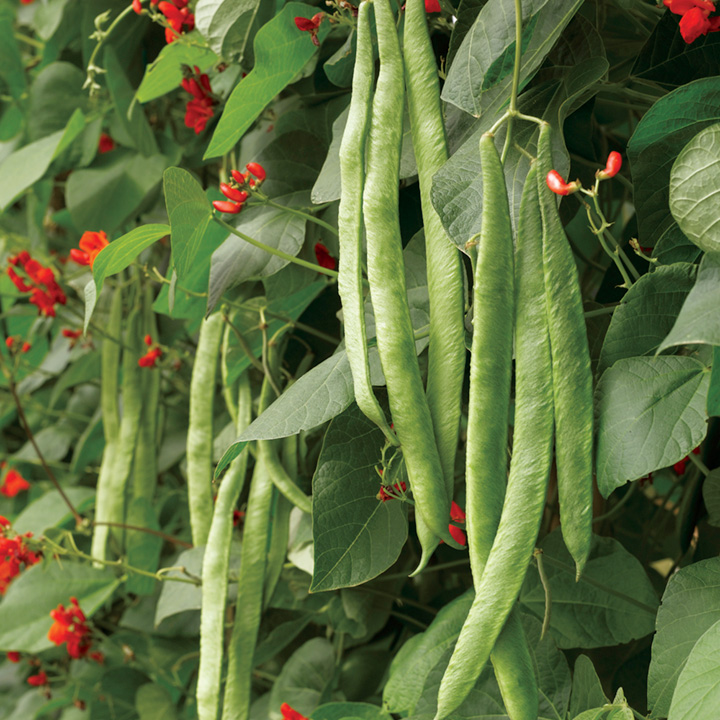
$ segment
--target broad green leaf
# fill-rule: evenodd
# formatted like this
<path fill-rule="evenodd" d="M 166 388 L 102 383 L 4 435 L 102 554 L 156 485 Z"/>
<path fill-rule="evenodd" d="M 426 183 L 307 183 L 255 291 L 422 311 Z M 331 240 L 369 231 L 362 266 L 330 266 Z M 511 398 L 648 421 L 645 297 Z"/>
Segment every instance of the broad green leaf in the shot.
<path fill-rule="evenodd" d="M 587 96 L 593 86 L 606 74 L 608 66 L 601 38 L 590 22 L 577 15 L 560 39 L 549 61 L 553 63 L 549 69 L 542 72 L 543 83 L 521 95 L 518 102 L 521 112 L 542 117 L 556 128 L 562 127 L 564 120 Z M 481 229 L 483 191 L 479 151 L 479 137 L 492 126 L 501 113 L 500 103 L 497 108 L 485 113 L 461 138 L 461 145 L 433 178 L 432 201 L 451 239 L 463 250 L 467 241 Z M 525 177 L 529 169 L 528 157 L 513 146 L 504 165 L 506 185 L 508 189 L 511 213 L 514 223 L 518 213 Z M 536 155 L 537 127 L 529 122 L 515 125 L 514 142 L 531 155 Z M 565 148 L 562 133 L 556 132 L 554 136 L 555 167 L 563 175 L 569 170 L 569 157 Z M 504 141 L 505 127 L 498 130 L 496 144 L 501 149 Z"/>
<path fill-rule="evenodd" d="M 294 21 L 295 17 L 311 18 L 318 9 L 298 2 L 288 2 L 274 19 L 264 25 L 254 38 L 255 65 L 249 74 L 242 79 L 230 96 L 205 154 L 205 158 L 219 157 L 232 149 L 245 132 L 275 96 L 281 92 L 296 76 L 317 50 L 306 33 L 298 31 Z M 322 23 L 318 37 L 321 42 L 328 30 L 328 23 Z"/>
<path fill-rule="evenodd" d="M 617 541 L 608 537 L 593 536 L 593 543 L 589 560 L 579 581 L 575 582 L 575 567 L 570 555 L 565 547 L 559 530 L 555 530 L 540 543 L 545 571 L 551 591 L 552 609 L 549 629 L 560 648 L 587 648 L 612 646 L 645 636 L 653 632 L 658 601 L 652 585 L 639 561 Z M 536 568 L 531 565 L 520 595 L 520 602 L 537 617 L 543 619 L 545 611 L 545 593 Z"/>
<path fill-rule="evenodd" d="M 157 570 L 163 543 L 163 539 L 159 536 L 144 532 L 128 529 L 125 534 L 125 547 L 129 564 L 133 567 L 149 572 L 153 572 Z M 145 497 L 137 496 L 130 502 L 127 512 L 126 523 L 133 526 L 157 531 L 161 529 L 159 525 L 156 512 L 151 502 Z M 130 573 L 125 585 L 125 591 L 139 595 L 151 595 L 157 587 L 157 581 L 152 578 L 135 573 Z"/>
<path fill-rule="evenodd" d="M 85 112 L 89 110 L 87 92 L 81 89 L 85 78 L 85 72 L 72 63 L 66 62 L 55 62 L 43 68 L 36 77 L 29 90 L 28 107 L 28 130 L 31 141 L 36 141 L 65 128 L 73 115 L 79 111 Z"/>
<path fill-rule="evenodd" d="M 716 527 L 720 527 L 720 468 L 715 468 L 705 479 L 702 486 L 703 498 L 708 514 L 708 523 Z"/>
<path fill-rule="evenodd" d="M 76 596 L 84 613 L 89 617 L 108 600 L 121 583 L 109 569 L 96 569 L 87 563 L 76 563 L 64 558 L 62 562 L 53 561 L 48 564 L 40 563 L 24 570 L 11 584 L 0 606 L 0 649 L 36 653 L 54 646 L 46 637 L 52 623 L 49 612 L 61 604 L 67 606 L 70 597 Z"/>
<path fill-rule="evenodd" d="M 180 283 L 191 270 L 205 238 L 206 231 L 212 220 L 212 207 L 198 181 L 186 170 L 173 166 L 165 171 L 163 177 L 164 192 L 168 216 L 171 228 L 171 241 L 174 264 Z"/>
<path fill-rule="evenodd" d="M 11 96 L 16 99 L 20 99 L 26 89 L 25 69 L 17 40 L 14 35 L 13 24 L 15 19 L 13 10 L 9 4 L 3 3 L 0 7 L 0 76 L 6 83 Z"/>
<path fill-rule="evenodd" d="M 700 37 L 689 44 L 682 38 L 678 26 L 680 17 L 670 12 L 663 13 L 636 59 L 631 75 L 654 81 L 664 86 L 670 85 L 675 86 L 683 85 L 697 79 L 720 74 L 720 37 L 712 33 Z"/>
<path fill-rule="evenodd" d="M 333 644 L 324 638 L 316 637 L 308 641 L 295 651 L 285 663 L 270 692 L 270 707 L 269 720 L 281 720 L 280 707 L 285 701 L 303 715 L 310 716 L 315 708 L 325 700 L 333 680 L 335 668 L 335 650 Z"/>
<path fill-rule="evenodd" d="M 252 26 L 261 4 L 261 0 L 199 0 L 194 9 L 196 27 L 206 39 L 210 47 L 218 56 L 225 57 L 232 55 L 237 55 L 240 62 L 243 58 L 244 50 L 249 38 Z"/>
<path fill-rule="evenodd" d="M 720 706 L 720 619 L 702 635 L 693 648 L 679 676 L 668 715 L 668 720 L 693 720 L 697 718 L 712 717 Z"/>
<path fill-rule="evenodd" d="M 328 79 L 335 85 L 344 88 L 351 85 L 355 59 L 355 31 L 352 30 L 341 47 L 324 63 L 323 68 Z"/>
<path fill-rule="evenodd" d="M 599 366 L 600 373 L 619 359 L 651 354 L 656 351 L 672 327 L 684 302 L 693 286 L 696 274 L 696 267 L 688 263 L 678 263 L 660 268 L 651 273 L 645 274 L 628 290 L 615 310 L 602 347 Z"/>
<path fill-rule="evenodd" d="M 139 212 L 142 207 L 148 207 L 151 203 L 153 192 L 158 188 L 168 161 L 163 155 L 144 156 L 129 150 L 118 148 L 112 152 L 99 156 L 91 167 L 72 172 L 68 179 L 66 191 L 67 204 L 73 222 L 79 230 L 103 230 L 110 235 Z"/>
<path fill-rule="evenodd" d="M 253 666 L 257 667 L 267 662 L 289 645 L 307 626 L 314 618 L 313 613 L 304 613 L 292 619 L 281 623 L 272 629 L 267 635 L 263 636 L 263 631 L 266 626 L 264 622 L 260 629 L 260 636 L 253 655 Z"/>
<path fill-rule="evenodd" d="M 74 520 L 73 515 L 58 492 L 54 490 L 45 494 L 36 500 L 28 504 L 13 522 L 13 529 L 18 533 L 32 532 L 37 537 L 49 528 L 62 526 Z M 65 494 L 78 512 L 83 513 L 93 505 L 95 496 L 95 490 L 89 488 L 81 487 L 64 488 Z"/>
<path fill-rule="evenodd" d="M 26 190 L 43 177 L 53 160 L 60 155 L 83 130 L 85 126 L 85 118 L 80 110 L 76 110 L 68 122 L 64 130 L 60 130 L 27 145 L 12 153 L 0 163 L 0 175 L 5 179 L 0 186 L 0 212 L 4 211 L 14 200 L 21 193 Z"/>
<path fill-rule="evenodd" d="M 349 406 L 354 397 L 352 378 L 349 364 L 345 351 L 340 351 L 320 364 L 304 375 L 278 398 L 271 406 L 248 427 L 227 450 L 218 464 L 215 472 L 216 478 L 222 471 L 242 450 L 249 441 L 257 439 L 269 439 L 287 437 L 318 426 L 337 416 Z"/>
<path fill-rule="evenodd" d="M 139 104 L 133 104 L 134 89 L 128 80 L 119 59 L 111 44 L 104 51 L 104 63 L 106 72 L 105 80 L 112 99 L 116 114 L 132 145 L 145 157 L 157 154 L 159 150 L 153 132 L 142 108 Z"/>
<path fill-rule="evenodd" d="M 366 703 L 354 702 L 333 702 L 321 706 L 317 708 L 312 712 L 310 720 L 345 720 L 349 718 L 360 720 L 391 720 L 391 716 L 384 710 L 380 707 Z"/>
<path fill-rule="evenodd" d="M 155 60 L 146 68 L 144 77 L 136 94 L 137 100 L 142 103 L 155 99 L 180 87 L 183 76 L 182 71 L 182 65 L 199 66 L 201 71 L 205 71 L 218 60 L 217 55 L 211 50 L 200 45 L 192 43 L 192 39 L 197 37 L 198 33 L 191 33 L 184 36 L 190 42 L 175 42 L 165 46 Z"/>
<path fill-rule="evenodd" d="M 720 347 L 713 347 L 713 363 L 707 401 L 707 411 L 709 416 L 713 417 L 720 416 Z"/>
<path fill-rule="evenodd" d="M 636 357 L 619 360 L 603 374 L 596 391 L 598 426 L 596 466 L 598 488 L 604 497 L 628 481 L 644 477 L 649 473 L 677 462 L 699 445 L 706 433 L 706 401 L 710 373 L 704 365 L 694 358 L 683 356 L 660 356 L 656 357 Z"/>
<path fill-rule="evenodd" d="M 289 261 L 269 253 L 248 243 L 235 235 L 228 234 L 227 238 L 212 256 L 209 284 L 208 307 L 212 309 L 226 290 L 251 278 L 263 277 L 274 274 L 287 265 Z M 246 208 L 230 223 L 239 231 L 253 239 L 295 257 L 302 248 L 305 237 L 306 220 L 301 216 L 273 207 L 261 206 Z M 306 193 L 296 193 L 289 196 L 274 199 L 275 201 L 287 206 L 301 205 L 303 199 L 307 198 Z"/>
<path fill-rule="evenodd" d="M 36 444 L 46 461 L 59 462 L 67 455 L 77 435 L 77 429 L 65 421 L 44 428 L 35 434 L 34 440 Z M 13 456 L 13 460 L 25 460 L 33 462 L 39 462 L 39 458 L 34 445 L 28 440 Z"/>
<path fill-rule="evenodd" d="M 686 237 L 675 222 L 672 222 L 662 234 L 655 244 L 652 252 L 652 256 L 657 259 L 659 264 L 668 265 L 675 263 L 682 262 L 694 263 L 702 253 L 700 249 Z"/>
<path fill-rule="evenodd" d="M 71 0 L 50 0 L 49 2 L 38 7 L 33 17 L 33 25 L 38 35 L 42 40 L 46 41 L 50 40 L 65 18 L 66 12 L 66 7 Z"/>
<path fill-rule="evenodd" d="M 701 130 L 720 121 L 720 88 L 716 78 L 704 78 L 682 86 L 657 101 L 643 117 L 636 127 L 627 147 L 627 152 L 632 172 L 635 204 L 638 220 L 639 241 L 641 245 L 652 245 L 674 222 L 669 206 L 669 185 L 671 168 L 680 151 Z"/>
<path fill-rule="evenodd" d="M 602 685 L 591 660 L 585 655 L 580 655 L 575 662 L 573 670 L 572 690 L 570 698 L 569 716 L 574 718 L 585 711 L 600 707 L 609 701 L 603 692 Z"/>
<path fill-rule="evenodd" d="M 156 684 L 147 683 L 140 686 L 137 690 L 135 696 L 135 706 L 140 720 L 175 720 L 177 717 L 175 703 L 168 690 L 161 686 Z"/>
<path fill-rule="evenodd" d="M 332 421 L 327 431 L 313 480 L 313 514 L 314 570 L 311 591 L 316 592 L 359 585 L 381 574 L 396 561 L 407 538 L 406 504 L 400 501 L 383 502 L 376 497 L 382 485 L 376 469 L 382 458 L 383 436 L 381 431 L 361 413 L 357 406 L 353 406 Z"/>
<path fill-rule="evenodd" d="M 515 6 L 511 0 L 490 0 L 484 6 L 456 54 L 442 90 L 442 98 L 477 118 L 488 111 L 502 97 L 503 104 L 508 97 L 512 79 L 512 62 L 507 61 L 507 55 L 515 37 Z M 581 4 L 580 0 L 530 0 L 523 4 L 523 27 L 531 36 L 524 36 L 520 81 L 521 87 L 533 76 Z"/>
<path fill-rule="evenodd" d="M 658 348 L 658 353 L 675 345 L 698 344 L 720 345 L 720 278 L 720 252 L 706 254 L 701 261 L 696 281 L 682 307 L 674 325 Z"/>
<path fill-rule="evenodd" d="M 705 252 L 720 252 L 720 219 L 717 214 L 714 191 L 707 190 L 720 187 L 720 123 L 707 127 L 696 134 L 682 150 L 673 164 L 670 175 L 669 193 L 670 209 L 675 220 L 684 234 Z"/>
<path fill-rule="evenodd" d="M 657 617 L 657 631 L 653 641 L 652 654 L 648 677 L 648 703 L 654 717 L 667 717 L 678 679 L 696 643 L 704 633 L 720 620 L 720 558 L 712 558 L 691 564 L 671 576 L 664 593 Z"/>

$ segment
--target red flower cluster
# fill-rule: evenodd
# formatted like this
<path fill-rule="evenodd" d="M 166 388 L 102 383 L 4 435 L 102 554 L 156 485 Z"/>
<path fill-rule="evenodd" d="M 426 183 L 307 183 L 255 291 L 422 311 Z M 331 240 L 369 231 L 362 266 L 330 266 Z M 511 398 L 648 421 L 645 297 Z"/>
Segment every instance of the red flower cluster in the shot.
<path fill-rule="evenodd" d="M 132 0 L 131 6 L 134 11 L 138 14 L 142 14 L 142 0 Z M 157 6 L 160 0 L 150 0 L 150 6 Z"/>
<path fill-rule="evenodd" d="M 307 718 L 287 704 L 288 703 L 283 703 L 280 708 L 280 710 L 283 720 L 309 720 Z"/>
<path fill-rule="evenodd" d="M 106 133 L 101 133 L 99 140 L 98 147 L 98 153 L 103 154 L 111 151 L 115 149 L 116 143 L 110 135 Z"/>
<path fill-rule="evenodd" d="M 168 21 L 170 28 L 166 28 L 165 32 L 166 42 L 169 44 L 176 40 L 179 34 L 193 30 L 195 25 L 194 14 L 190 12 L 187 6 L 189 0 L 173 0 L 170 3 L 164 0 L 158 3 L 158 8 Z"/>
<path fill-rule="evenodd" d="M 92 644 L 92 630 L 88 627 L 86 618 L 75 597 L 70 597 L 70 606 L 66 609 L 61 603 L 56 609 L 51 611 L 50 615 L 54 622 L 47 634 L 49 640 L 57 645 L 66 643 L 68 655 L 72 658 L 77 659 L 87 656 Z M 102 653 L 90 653 L 90 657 L 101 663 L 104 659 Z"/>
<path fill-rule="evenodd" d="M 220 189 L 228 201 L 213 201 L 213 207 L 220 212 L 231 214 L 236 214 L 240 212 L 250 193 L 261 185 L 267 176 L 263 167 L 258 162 L 251 162 L 246 165 L 247 173 L 242 173 L 237 170 L 232 170 L 231 175 L 236 186 L 225 183 L 220 183 Z"/>
<path fill-rule="evenodd" d="M 582 188 L 580 181 L 576 180 L 570 183 L 566 183 L 560 174 L 555 170 L 550 170 L 546 177 L 546 183 L 550 190 L 556 194 L 563 196 L 574 193 Z M 622 164 L 622 157 L 620 153 L 613 151 L 609 153 L 605 168 L 596 171 L 596 177 L 599 181 L 614 177 L 620 171 Z"/>
<path fill-rule="evenodd" d="M 27 353 L 32 347 L 30 343 L 22 340 L 19 336 L 11 336 L 5 339 L 6 346 L 11 353 L 15 353 L 18 352 L 23 353 Z"/>
<path fill-rule="evenodd" d="M 294 20 L 297 28 L 301 31 L 308 31 L 311 35 L 311 39 L 314 45 L 319 47 L 318 32 L 320 25 L 325 17 L 325 12 L 319 12 L 309 19 L 302 17 L 295 17 Z"/>
<path fill-rule="evenodd" d="M 406 492 L 407 486 L 405 482 L 400 482 L 393 485 L 391 489 L 395 491 L 395 492 L 388 493 L 385 489 L 385 487 L 381 487 L 379 492 L 377 498 L 383 502 L 385 502 L 388 500 L 395 499 L 401 494 Z"/>
<path fill-rule="evenodd" d="M 710 13 L 715 11 L 715 4 L 709 0 L 663 0 L 663 4 L 673 13 L 682 16 L 679 23 L 680 32 L 686 43 L 690 44 L 700 37 L 712 32 L 720 31 L 720 16 L 709 17 Z"/>
<path fill-rule="evenodd" d="M 194 66 L 194 74 L 190 74 L 183 78 L 181 84 L 184 90 L 193 96 L 186 106 L 185 123 L 186 127 L 191 128 L 198 134 L 204 130 L 208 121 L 214 114 L 212 107 L 216 102 L 213 97 L 210 82 L 207 74 L 201 73 L 198 66 Z"/>
<path fill-rule="evenodd" d="M 41 671 L 35 675 L 32 675 L 27 678 L 27 683 L 32 686 L 37 687 L 41 687 L 49 684 L 47 675 L 45 671 Z"/>
<path fill-rule="evenodd" d="M 150 348 L 147 353 L 138 360 L 138 366 L 146 368 L 144 367 L 154 368 L 158 360 L 162 355 L 162 350 L 157 346 L 153 347 L 154 343 L 152 338 L 149 334 L 144 337 L 145 344 Z"/>
<path fill-rule="evenodd" d="M 86 231 L 82 236 L 79 242 L 79 249 L 74 248 L 70 250 L 70 256 L 72 260 L 81 265 L 92 266 L 96 257 L 109 243 L 106 233 L 103 231 L 96 232 L 92 231 Z"/>
<path fill-rule="evenodd" d="M 11 469 L 7 471 L 0 487 L 0 493 L 8 498 L 15 497 L 17 494 L 30 488 L 30 483 L 15 469 Z M 0 468 L 5 468 L 6 462 L 0 463 Z"/>
<path fill-rule="evenodd" d="M 22 251 L 16 255 L 9 258 L 8 275 L 19 291 L 31 293 L 30 303 L 37 305 L 39 314 L 54 317 L 56 304 L 66 304 L 66 297 L 56 281 L 54 273 L 50 268 L 43 266 L 31 257 L 27 251 Z M 15 268 L 22 267 L 27 276 L 28 282 L 19 276 Z"/>
<path fill-rule="evenodd" d="M 683 475 L 685 472 L 687 464 L 689 461 L 689 455 L 680 461 L 674 464 L 673 467 L 674 470 L 677 475 Z M 691 453 L 696 455 L 700 453 L 700 447 L 696 447 Z"/>
<path fill-rule="evenodd" d="M 5 518 L 0 515 L 0 595 L 4 595 L 9 585 L 14 578 L 19 575 L 23 567 L 28 567 L 40 561 L 40 554 L 30 550 L 23 539 L 33 537 L 30 532 L 12 537 L 7 537 L 7 529 L 11 523 Z"/>
<path fill-rule="evenodd" d="M 319 242 L 314 245 L 314 250 L 317 262 L 320 266 L 327 269 L 334 270 L 337 268 L 337 261 L 330 253 L 327 247 L 322 243 Z"/>

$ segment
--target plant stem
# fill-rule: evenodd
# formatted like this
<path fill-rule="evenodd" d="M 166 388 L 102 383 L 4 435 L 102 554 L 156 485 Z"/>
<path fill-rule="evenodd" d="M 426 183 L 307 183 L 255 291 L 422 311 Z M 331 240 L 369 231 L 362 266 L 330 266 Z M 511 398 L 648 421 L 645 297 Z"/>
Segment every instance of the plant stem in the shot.
<path fill-rule="evenodd" d="M 544 590 L 545 598 L 545 609 L 541 632 L 541 641 L 545 636 L 550 627 L 552 595 L 551 588 L 544 568 L 543 559 L 543 551 L 537 547 L 533 554 L 536 561 L 539 576 Z"/>
<path fill-rule="evenodd" d="M 515 0 L 515 53 L 511 91 L 505 141 L 501 156 L 501 161 L 504 165 L 512 139 L 515 118 L 517 113 L 517 98 L 519 86 L 520 75 L 522 56 L 522 4 L 521 0 Z"/>
<path fill-rule="evenodd" d="M 585 312 L 584 316 L 586 319 L 607 314 L 615 313 L 614 312 L 620 303 L 612 303 L 614 304 L 605 307 Z"/>
<path fill-rule="evenodd" d="M 267 245 L 246 235 L 214 215 L 213 220 L 219 224 L 229 232 L 252 245 L 271 254 L 298 265 L 319 273 L 324 274 L 336 280 L 339 274 L 335 271 L 306 261 Z"/>
<path fill-rule="evenodd" d="M 306 220 L 314 223 L 326 229 L 336 236 L 339 234 L 335 227 L 311 214 L 298 209 L 283 205 L 269 199 L 267 199 L 264 204 L 289 213 L 299 216 Z"/>

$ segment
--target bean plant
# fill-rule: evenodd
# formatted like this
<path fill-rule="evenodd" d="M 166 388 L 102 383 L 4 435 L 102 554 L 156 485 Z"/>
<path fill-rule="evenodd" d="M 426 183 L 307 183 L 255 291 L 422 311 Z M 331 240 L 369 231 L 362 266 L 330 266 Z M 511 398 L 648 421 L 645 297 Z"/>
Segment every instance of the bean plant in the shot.
<path fill-rule="evenodd" d="M 720 222 L 720 6 L 706 0 L 147 0 L 0 0 L 0 715 L 9 720 L 714 720 L 720 706 Z"/>

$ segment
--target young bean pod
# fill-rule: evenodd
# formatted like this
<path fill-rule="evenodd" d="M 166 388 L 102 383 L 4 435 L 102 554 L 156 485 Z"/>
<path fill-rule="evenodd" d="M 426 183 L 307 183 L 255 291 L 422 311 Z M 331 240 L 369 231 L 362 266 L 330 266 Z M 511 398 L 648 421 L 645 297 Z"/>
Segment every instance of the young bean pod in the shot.
<path fill-rule="evenodd" d="M 377 346 L 385 378 L 394 427 L 401 445 L 415 504 L 416 513 L 436 536 L 457 547 L 448 530 L 450 505 L 419 368 L 407 297 L 398 210 L 398 184 L 404 90 L 403 65 L 393 14 L 388 0 L 375 0 L 375 7 L 380 59 L 380 70 L 374 98 L 368 148 L 368 168 L 363 197 L 363 209 L 366 226 L 368 277 L 376 321 Z"/>
<path fill-rule="evenodd" d="M 218 492 L 202 565 L 202 596 L 200 638 L 200 654 L 196 692 L 198 720 L 216 720 L 219 704 L 229 563 L 233 529 L 233 513 L 245 480 L 248 460 L 247 446 L 233 461 L 223 479 Z M 250 424 L 252 417 L 252 399 L 248 372 L 240 376 L 238 392 L 236 431 L 239 435 Z"/>
<path fill-rule="evenodd" d="M 513 451 L 506 494 L 496 536 L 476 590 L 476 595 L 440 687 L 437 720 L 446 717 L 461 703 L 473 687 L 492 652 L 497 673 L 496 656 L 518 615 L 513 609 L 533 551 L 543 511 L 552 456 L 553 426 L 553 380 L 542 262 L 542 232 L 536 178 L 537 168 L 533 166 L 526 181 L 521 204 L 517 246 L 516 289 L 516 407 Z M 517 703 L 512 712 L 506 700 L 509 717 L 537 718 L 537 689 L 520 682 L 516 687 L 503 692 L 503 697 L 512 696 Z M 529 679 L 535 680 L 531 669 Z"/>
<path fill-rule="evenodd" d="M 339 152 L 340 165 L 341 193 L 338 221 L 340 260 L 338 275 L 338 290 L 342 303 L 346 350 L 352 373 L 355 399 L 362 412 L 382 430 L 389 442 L 397 446 L 398 441 L 373 393 L 369 370 L 362 271 L 362 232 L 363 228 L 362 197 L 365 174 L 365 153 L 370 114 L 374 74 L 374 63 L 370 23 L 371 2 L 363 2 L 358 9 L 356 53 L 349 113 Z"/>
<path fill-rule="evenodd" d="M 201 326 L 191 379 L 188 432 L 186 453 L 187 457 L 187 476 L 191 531 L 193 544 L 197 546 L 206 544 L 213 512 L 212 493 L 212 478 L 213 412 L 216 372 L 224 323 L 222 313 L 218 312 L 205 319 Z"/>
<path fill-rule="evenodd" d="M 576 564 L 578 579 L 588 558 L 592 537 L 593 431 L 594 412 L 591 364 L 577 267 L 558 213 L 556 197 L 545 184 L 545 177 L 552 168 L 552 127 L 545 122 L 541 127 L 538 145 L 538 170 L 537 181 L 542 222 L 543 264 L 552 363 L 556 430 L 556 464 L 561 526 L 564 541 Z"/>

